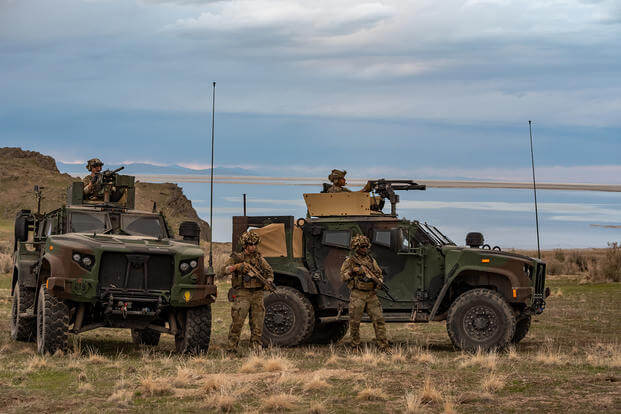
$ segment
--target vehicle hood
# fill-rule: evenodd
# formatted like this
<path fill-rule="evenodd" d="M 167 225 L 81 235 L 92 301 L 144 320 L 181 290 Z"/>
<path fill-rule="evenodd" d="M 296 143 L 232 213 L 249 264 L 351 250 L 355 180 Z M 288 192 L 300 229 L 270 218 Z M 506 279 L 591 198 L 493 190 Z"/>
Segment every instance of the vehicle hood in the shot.
<path fill-rule="evenodd" d="M 49 236 L 48 243 L 59 243 L 68 247 L 72 247 L 76 249 L 83 249 L 85 248 L 93 250 L 99 249 L 108 250 L 124 250 L 134 252 L 169 253 L 176 253 L 193 254 L 201 257 L 204 253 L 202 249 L 196 245 L 168 239 L 159 239 L 152 237 L 125 235 L 78 233 Z"/>
<path fill-rule="evenodd" d="M 489 250 L 485 249 L 465 247 L 453 246 L 444 246 L 442 249 L 444 253 L 451 251 L 461 251 L 470 253 L 479 254 L 483 256 L 489 256 L 500 257 L 504 258 L 508 260 L 516 259 L 521 260 L 527 262 L 534 262 L 543 263 L 543 261 L 539 259 L 516 253 L 505 251 Z"/>

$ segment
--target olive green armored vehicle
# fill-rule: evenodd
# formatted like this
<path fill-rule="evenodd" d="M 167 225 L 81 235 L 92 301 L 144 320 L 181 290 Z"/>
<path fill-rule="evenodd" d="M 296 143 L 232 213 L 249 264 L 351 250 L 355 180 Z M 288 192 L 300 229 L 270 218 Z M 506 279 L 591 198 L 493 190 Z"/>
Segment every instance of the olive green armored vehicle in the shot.
<path fill-rule="evenodd" d="M 396 209 L 399 197 L 394 190 L 424 190 L 424 186 L 405 180 L 397 181 L 378 180 L 369 182 L 373 193 L 355 192 L 304 194 L 309 214 L 295 221 L 293 216 L 233 216 L 233 250 L 238 249 L 236 243 L 241 233 L 250 228 L 262 237 L 259 249 L 273 267 L 277 292 L 267 295 L 263 342 L 286 346 L 293 346 L 306 343 L 331 343 L 343 338 L 348 328 L 348 308 L 349 290 L 340 277 L 340 267 L 350 251 L 350 239 L 360 233 L 368 236 L 372 243 L 371 253 L 382 268 L 387 291 L 378 291 L 386 322 L 403 323 L 445 321 L 450 339 L 456 348 L 467 350 L 503 348 L 524 338 L 529 329 L 532 315 L 543 313 L 548 292 L 545 286 L 546 265 L 543 261 L 485 245 L 481 233 L 469 233 L 466 238 L 468 247 L 458 246 L 433 225 L 397 217 Z M 381 212 L 387 198 L 391 204 L 390 214 Z"/>
<path fill-rule="evenodd" d="M 77 334 L 101 327 L 131 329 L 133 341 L 138 344 L 157 345 L 162 333 L 174 334 L 177 351 L 182 353 L 208 350 L 211 331 L 211 307 L 217 292 L 212 275 L 205 273 L 204 251 L 198 246 L 200 229 L 196 222 L 183 222 L 178 230 L 184 241 L 173 240 L 163 214 L 134 210 L 134 177 L 121 175 L 109 171 L 104 174 L 104 196 L 101 201 L 83 201 L 83 182 L 75 182 L 68 189 L 67 206 L 44 214 L 23 210 L 17 215 L 15 223 L 14 268 L 11 288 L 12 306 L 10 325 L 12 338 L 21 341 L 36 341 L 38 352 L 47 353 L 68 350 L 68 334 Z M 35 186 L 40 205 L 41 191 Z"/>

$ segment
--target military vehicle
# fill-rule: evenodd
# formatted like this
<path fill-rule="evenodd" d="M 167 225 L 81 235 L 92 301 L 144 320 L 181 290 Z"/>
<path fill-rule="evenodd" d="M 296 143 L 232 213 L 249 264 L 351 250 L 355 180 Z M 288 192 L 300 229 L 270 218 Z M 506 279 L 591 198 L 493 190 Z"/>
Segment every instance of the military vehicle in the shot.
<path fill-rule="evenodd" d="M 174 240 L 162 213 L 140 211 L 134 210 L 135 198 L 134 177 L 107 171 L 102 173 L 103 193 L 100 201 L 83 200 L 83 182 L 75 182 L 68 187 L 67 205 L 44 214 L 40 213 L 41 188 L 35 187 L 38 203 L 37 211 L 23 210 L 17 214 L 15 222 L 14 267 L 11 289 L 12 305 L 10 326 L 12 338 L 21 341 L 36 340 L 38 353 L 53 353 L 68 349 L 68 334 L 77 334 L 101 327 L 131 329 L 133 341 L 138 344 L 158 345 L 161 333 L 174 334 L 176 349 L 180 353 L 200 352 L 208 349 L 211 330 L 211 306 L 217 293 L 212 275 L 205 273 L 203 250 L 198 246 L 200 230 L 196 222 L 183 222 L 178 230 L 184 241 Z"/>
<path fill-rule="evenodd" d="M 369 182 L 372 193 L 361 192 L 304 194 L 309 215 L 294 221 L 294 216 L 233 216 L 233 249 L 238 250 L 237 241 L 241 233 L 249 229 L 258 233 L 262 239 L 259 249 L 274 269 L 277 292 L 267 295 L 263 342 L 292 347 L 304 343 L 331 343 L 343 338 L 348 328 L 348 308 L 349 290 L 340 277 L 340 267 L 350 251 L 350 239 L 360 233 L 368 236 L 372 243 L 371 252 L 382 269 L 389 293 L 378 291 L 386 322 L 417 322 L 446 321 L 448 334 L 455 347 L 466 350 L 503 348 L 524 338 L 529 329 L 532 315 L 543 312 L 548 291 L 545 287 L 546 264 L 542 261 L 486 245 L 481 233 L 468 233 L 466 247 L 458 246 L 433 225 L 397 217 L 398 190 L 424 190 L 425 186 L 407 180 L 391 181 L 381 179 Z M 391 202 L 391 213 L 381 212 L 387 199 Z"/>

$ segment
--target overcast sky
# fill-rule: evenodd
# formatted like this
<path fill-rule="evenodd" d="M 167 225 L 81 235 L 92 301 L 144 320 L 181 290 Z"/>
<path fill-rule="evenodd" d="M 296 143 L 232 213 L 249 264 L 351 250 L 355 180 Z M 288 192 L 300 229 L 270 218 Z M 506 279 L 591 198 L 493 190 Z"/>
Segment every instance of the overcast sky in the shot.
<path fill-rule="evenodd" d="M 529 173 L 528 120 L 533 118 L 537 158 L 544 180 L 621 182 L 621 1 L 570 1 L 451 1 L 294 1 L 237 0 L 225 1 L 175 0 L 0 0 L 0 139 L 3 144 L 47 152 L 66 162 L 99 156 L 111 162 L 135 161 L 206 166 L 209 155 L 211 81 L 217 81 L 216 158 L 219 165 L 236 165 L 258 169 L 265 174 L 326 175 L 330 168 L 344 168 L 357 176 L 527 178 Z"/>

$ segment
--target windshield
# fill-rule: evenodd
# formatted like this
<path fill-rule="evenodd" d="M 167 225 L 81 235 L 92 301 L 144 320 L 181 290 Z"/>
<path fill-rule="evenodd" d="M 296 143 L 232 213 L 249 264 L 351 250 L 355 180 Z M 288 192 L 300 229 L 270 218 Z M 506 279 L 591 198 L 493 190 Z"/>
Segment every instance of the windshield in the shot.
<path fill-rule="evenodd" d="M 121 229 L 126 232 L 132 235 L 148 236 L 152 237 L 161 238 L 165 236 L 165 232 L 163 228 L 161 220 L 156 216 L 126 215 L 121 215 Z"/>
<path fill-rule="evenodd" d="M 101 233 L 110 228 L 108 218 L 106 213 L 90 212 L 77 212 L 75 211 L 71 213 L 71 221 L 70 226 L 71 232 L 83 233 L 92 232 L 97 232 Z"/>

